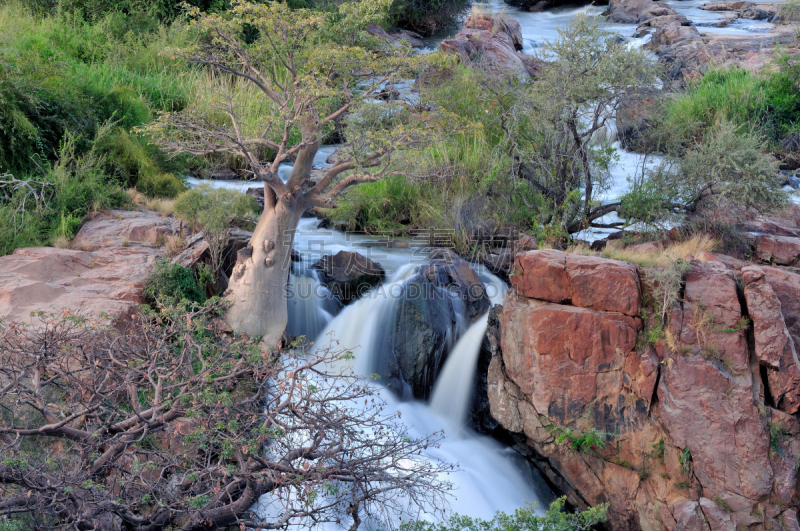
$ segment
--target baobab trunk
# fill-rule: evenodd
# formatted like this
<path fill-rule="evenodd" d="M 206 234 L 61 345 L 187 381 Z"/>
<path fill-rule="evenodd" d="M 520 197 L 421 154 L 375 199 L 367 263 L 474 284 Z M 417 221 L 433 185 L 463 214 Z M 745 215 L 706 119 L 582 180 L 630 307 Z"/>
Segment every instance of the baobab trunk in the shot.
<path fill-rule="evenodd" d="M 287 285 L 294 234 L 306 205 L 290 194 L 276 199 L 274 192 L 265 183 L 265 207 L 251 239 L 250 246 L 240 251 L 224 298 L 233 303 L 224 316 L 227 323 L 236 334 L 245 334 L 251 338 L 262 337 L 267 348 L 277 346 L 287 325 L 288 320 Z"/>

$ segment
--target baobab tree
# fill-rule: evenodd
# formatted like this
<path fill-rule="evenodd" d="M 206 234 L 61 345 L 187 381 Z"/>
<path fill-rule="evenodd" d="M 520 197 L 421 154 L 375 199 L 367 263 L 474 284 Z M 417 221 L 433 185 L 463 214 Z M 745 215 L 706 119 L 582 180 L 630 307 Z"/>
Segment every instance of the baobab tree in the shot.
<path fill-rule="evenodd" d="M 426 144 L 441 130 L 441 118 L 411 111 L 411 105 L 385 101 L 392 81 L 413 76 L 424 64 L 447 60 L 437 54 L 412 56 L 409 48 L 395 42 L 381 41 L 366 31 L 368 25 L 380 22 L 386 15 L 391 0 L 356 0 L 339 4 L 334 13 L 292 8 L 281 2 L 258 4 L 239 0 L 224 16 L 191 11 L 195 25 L 207 34 L 201 44 L 174 54 L 219 74 L 206 101 L 182 112 L 164 115 L 147 129 L 162 146 L 173 152 L 200 156 L 219 155 L 238 157 L 265 186 L 265 207 L 249 246 L 239 257 L 225 295 L 232 303 L 225 319 L 235 332 L 263 338 L 267 345 L 276 345 L 287 324 L 286 272 L 295 230 L 303 213 L 314 206 L 331 207 L 340 195 L 354 186 L 375 181 L 390 173 L 392 154 Z M 347 141 L 339 160 L 316 181 L 310 181 L 313 160 L 324 137 L 337 125 L 343 127 Z M 286 183 L 277 176 L 280 164 L 294 164 Z"/>
<path fill-rule="evenodd" d="M 450 485 L 439 476 L 452 467 L 419 454 L 440 440 L 441 433 L 423 438 L 410 437 L 394 412 L 385 411 L 383 401 L 369 382 L 325 369 L 346 354 L 335 349 L 321 351 L 314 357 L 285 352 L 280 357 L 257 348 L 252 339 L 214 333 L 213 319 L 221 307 L 212 305 L 137 317 L 126 331 L 103 328 L 69 313 L 42 316 L 30 326 L 4 322 L 0 327 L 0 525 L 3 529 L 162 530 L 202 531 L 230 527 L 275 529 L 335 522 L 355 529 L 363 519 L 390 523 L 409 509 L 440 515 Z"/>

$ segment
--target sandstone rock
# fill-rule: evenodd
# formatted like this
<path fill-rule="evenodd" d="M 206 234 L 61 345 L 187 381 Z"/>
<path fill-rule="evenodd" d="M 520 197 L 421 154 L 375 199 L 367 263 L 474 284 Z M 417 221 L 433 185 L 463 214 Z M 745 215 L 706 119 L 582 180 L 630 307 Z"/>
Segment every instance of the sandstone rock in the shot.
<path fill-rule="evenodd" d="M 702 38 L 696 27 L 692 26 L 669 25 L 658 27 L 647 47 L 654 48 L 660 46 L 669 46 L 680 42 L 695 41 L 702 42 Z"/>
<path fill-rule="evenodd" d="M 669 26 L 689 26 L 690 22 L 683 14 L 676 14 L 674 15 L 667 15 L 650 18 L 641 23 L 637 28 L 635 36 L 638 37 L 644 36 L 647 32 L 659 28 L 663 28 Z"/>
<path fill-rule="evenodd" d="M 129 211 L 113 210 L 107 213 L 101 213 L 83 225 L 73 240 L 71 247 L 80 250 L 91 251 L 111 247 L 123 247 L 131 245 L 146 245 L 156 247 L 164 247 L 167 236 L 173 236 L 179 234 L 181 222 L 176 219 L 151 211 Z"/>
<path fill-rule="evenodd" d="M 509 76 L 521 79 L 528 79 L 539 70 L 536 58 L 525 58 L 516 51 L 522 49 L 521 29 L 517 21 L 505 15 L 491 15 L 476 13 L 469 18 L 464 28 L 451 39 L 446 40 L 440 44 L 440 50 L 458 55 L 461 61 L 466 64 L 474 64 L 499 76 Z"/>
<path fill-rule="evenodd" d="M 800 338 L 800 276 L 777 268 L 769 267 L 763 267 L 766 281 L 771 287 L 780 302 L 783 318 L 790 335 L 790 339 L 781 357 L 779 371 L 767 371 L 769 389 L 776 407 L 782 411 L 792 414 L 800 411 L 800 367 L 797 350 L 798 338 Z"/>
<path fill-rule="evenodd" d="M 610 21 L 617 22 L 635 24 L 639 24 L 651 18 L 662 16 L 677 15 L 676 11 L 668 5 L 650 0 L 610 0 L 608 9 L 606 13 Z"/>
<path fill-rule="evenodd" d="M 755 6 L 750 6 L 741 10 L 739 16 L 744 19 L 757 20 L 764 20 L 775 14 L 768 11 Z"/>
<path fill-rule="evenodd" d="M 710 2 L 699 7 L 699 9 L 710 11 L 737 11 L 755 5 L 753 2 L 745 1 L 719 1 L 717 2 Z"/>
<path fill-rule="evenodd" d="M 512 286 L 523 296 L 560 303 L 568 301 L 577 306 L 603 311 L 620 312 L 630 316 L 635 316 L 639 314 L 641 288 L 636 266 L 630 263 L 574 254 L 551 250 L 543 250 L 529 252 L 517 255 L 511 278 Z"/>
<path fill-rule="evenodd" d="M 742 276 L 745 287 L 744 292 L 750 316 L 753 323 L 755 342 L 755 352 L 760 362 L 775 370 L 780 370 L 780 361 L 786 348 L 792 348 L 787 344 L 791 340 L 782 315 L 780 302 L 769 283 L 764 279 L 765 273 L 760 267 L 754 266 L 742 268 Z"/>
<path fill-rule="evenodd" d="M 712 361 L 698 356 L 691 357 L 673 356 L 673 366 L 663 373 L 659 383 L 658 395 L 660 406 L 660 418 L 677 447 L 688 448 L 691 453 L 693 470 L 708 495 L 736 496 L 731 505 L 746 503 L 746 499 L 759 499 L 768 494 L 771 488 L 772 472 L 768 459 L 769 440 L 753 399 L 752 383 L 748 373 L 735 377 L 729 376 Z"/>
<path fill-rule="evenodd" d="M 379 263 L 373 261 L 359 253 L 346 251 L 340 251 L 335 255 L 326 255 L 310 267 L 321 272 L 321 280 L 338 300 L 344 304 L 348 304 L 358 299 L 371 289 L 385 281 L 385 272 Z"/>
<path fill-rule="evenodd" d="M 625 364 L 625 356 L 634 348 L 636 341 L 636 324 L 632 318 L 619 313 L 605 313 L 592 310 L 526 300 L 512 296 L 506 298 L 500 320 L 502 335 L 502 353 L 507 375 L 531 401 L 536 410 L 563 425 L 567 425 L 581 417 L 588 406 L 603 393 L 617 395 L 621 390 L 621 374 L 615 375 L 618 381 L 613 386 L 605 379 L 615 368 L 618 372 Z"/>
<path fill-rule="evenodd" d="M 471 15 L 465 24 L 466 28 L 476 29 L 489 31 L 494 34 L 499 32 L 508 35 L 515 50 L 519 51 L 523 49 L 524 43 L 520 23 L 515 19 L 509 15 L 501 14 L 489 14 L 477 12 Z"/>
<path fill-rule="evenodd" d="M 397 30 L 392 33 L 388 33 L 381 27 L 376 24 L 371 24 L 367 26 L 367 33 L 396 47 L 399 47 L 407 45 L 413 48 L 423 48 L 425 45 L 420 36 L 414 33 L 403 30 Z"/>
<path fill-rule="evenodd" d="M 759 259 L 764 262 L 782 265 L 795 265 L 800 258 L 800 238 L 787 236 L 764 236 L 758 241 L 756 251 Z"/>
<path fill-rule="evenodd" d="M 93 318 L 106 314 L 112 320 L 127 321 L 142 302 L 141 293 L 146 280 L 152 272 L 157 256 L 155 250 L 136 246 L 104 249 L 92 252 L 42 247 L 18 249 L 11 255 L 0 257 L 0 319 L 31 323 L 31 312 L 59 312 L 67 307 L 74 313 Z"/>
<path fill-rule="evenodd" d="M 798 466 L 800 454 L 800 424 L 795 416 L 770 408 L 770 415 L 771 443 L 775 448 L 770 454 L 770 462 L 775 475 L 773 490 L 774 495 L 786 506 L 791 506 L 793 500 L 796 495 L 796 488 L 798 480 Z"/>

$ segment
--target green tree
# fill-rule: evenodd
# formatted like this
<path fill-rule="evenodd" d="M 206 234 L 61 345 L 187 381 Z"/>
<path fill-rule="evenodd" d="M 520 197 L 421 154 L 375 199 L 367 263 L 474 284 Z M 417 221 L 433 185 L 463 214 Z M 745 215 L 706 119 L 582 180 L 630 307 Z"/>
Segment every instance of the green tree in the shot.
<path fill-rule="evenodd" d="M 615 151 L 603 141 L 604 130 L 612 124 L 623 96 L 630 96 L 653 86 L 656 80 L 657 70 L 654 61 L 640 50 L 630 47 L 615 34 L 602 28 L 599 18 L 580 15 L 558 31 L 558 36 L 543 48 L 541 73 L 517 105 L 509 109 L 507 123 L 510 152 L 519 160 L 521 176 L 530 182 L 540 195 L 535 214 L 541 225 L 559 227 L 566 235 L 599 224 L 598 219 L 617 209 L 619 202 L 601 204 L 597 198 L 609 187 L 609 167 L 613 160 Z M 516 116 L 525 116 L 525 121 L 517 120 Z"/>
<path fill-rule="evenodd" d="M 178 113 L 165 114 L 147 129 L 163 147 L 175 153 L 204 155 L 224 153 L 243 160 L 254 176 L 265 183 L 265 208 L 252 237 L 250 257 L 236 265 L 227 295 L 233 302 L 225 317 L 232 329 L 254 337 L 264 337 L 267 344 L 277 344 L 287 323 L 286 270 L 295 230 L 303 213 L 313 206 L 333 206 L 337 197 L 349 188 L 385 177 L 394 152 L 425 144 L 440 130 L 435 117 L 413 113 L 400 102 L 384 102 L 378 97 L 388 95 L 387 83 L 401 77 L 412 77 L 422 64 L 437 61 L 438 54 L 411 57 L 410 49 L 382 42 L 368 35 L 365 26 L 385 20 L 391 0 L 364 0 L 339 3 L 332 12 L 292 9 L 280 2 L 261 4 L 239 0 L 225 16 L 191 10 L 195 25 L 208 36 L 195 47 L 175 52 L 177 56 L 214 69 L 221 74 L 215 93 L 205 95 L 205 102 Z M 313 160 L 325 136 L 338 125 L 344 126 L 348 143 L 341 159 L 316 180 L 310 181 Z M 236 95 L 245 89 L 260 93 L 260 108 L 243 108 Z M 278 177 L 278 167 L 288 161 L 294 165 L 286 183 Z"/>

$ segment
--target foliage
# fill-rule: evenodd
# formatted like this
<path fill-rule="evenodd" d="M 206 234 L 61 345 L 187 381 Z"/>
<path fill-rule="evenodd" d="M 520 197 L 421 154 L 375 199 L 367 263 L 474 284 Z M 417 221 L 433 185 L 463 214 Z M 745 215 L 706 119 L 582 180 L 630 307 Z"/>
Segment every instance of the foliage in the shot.
<path fill-rule="evenodd" d="M 137 35 L 114 28 L 110 20 L 103 19 L 95 24 L 88 24 L 61 11 L 46 17 L 35 17 L 26 5 L 13 1 L 0 6 L 0 170 L 23 174 L 37 171 L 35 162 L 54 161 L 67 131 L 76 138 L 76 154 L 82 154 L 92 147 L 92 141 L 102 124 L 113 121 L 121 128 L 112 134 L 118 138 L 103 147 L 109 170 L 118 170 L 125 165 L 126 171 L 116 172 L 131 185 L 135 184 L 140 164 L 117 159 L 119 147 L 137 143 L 135 156 L 144 164 L 155 166 L 163 173 L 170 167 L 157 150 L 141 139 L 130 140 L 124 136 L 131 127 L 147 123 L 155 110 L 176 110 L 185 105 L 192 90 L 187 86 L 197 78 L 180 73 L 158 54 L 167 42 L 185 42 L 190 38 L 183 27 L 153 29 L 152 35 Z M 132 156 L 132 150 L 128 148 L 122 158 Z"/>
<path fill-rule="evenodd" d="M 778 146 L 784 137 L 796 131 L 795 125 L 800 119 L 800 96 L 797 85 L 800 80 L 797 73 L 786 67 L 791 59 L 784 57 L 781 63 L 785 68 L 761 75 L 735 67 L 711 70 L 699 79 L 690 83 L 685 94 L 668 101 L 664 128 L 676 130 L 684 138 L 701 138 L 721 122 L 729 122 L 738 127 L 740 133 L 755 133 Z"/>
<path fill-rule="evenodd" d="M 559 31 L 557 39 L 547 43 L 541 55 L 543 62 L 541 73 L 531 87 L 529 98 L 511 111 L 511 115 L 525 115 L 536 126 L 516 129 L 510 124 L 512 149 L 524 167 L 522 174 L 541 195 L 542 199 L 535 214 L 542 225 L 555 225 L 572 234 L 595 223 L 607 213 L 615 210 L 618 204 L 597 201 L 609 185 L 609 167 L 614 161 L 615 151 L 602 140 L 602 131 L 615 117 L 622 95 L 630 96 L 651 86 L 656 78 L 657 71 L 653 60 L 640 50 L 630 48 L 612 32 L 602 28 L 598 18 L 580 15 Z"/>
<path fill-rule="evenodd" d="M 155 305 L 170 306 L 177 306 L 182 300 L 202 304 L 206 301 L 205 293 L 200 287 L 197 279 L 191 270 L 178 264 L 173 264 L 164 259 L 160 259 L 156 263 L 153 273 L 147 281 L 144 291 L 145 298 Z"/>
<path fill-rule="evenodd" d="M 393 0 L 390 11 L 391 20 L 393 24 L 416 31 L 424 35 L 428 35 L 451 26 L 456 20 L 457 15 L 461 13 L 469 4 L 469 0 Z"/>
<path fill-rule="evenodd" d="M 791 433 L 784 424 L 778 421 L 771 421 L 768 426 L 770 442 L 770 451 L 774 453 L 783 453 L 783 443 L 791 438 Z"/>
<path fill-rule="evenodd" d="M 687 448 L 685 448 L 679 457 L 679 461 L 681 470 L 688 475 L 692 470 L 692 458 L 690 450 Z"/>
<path fill-rule="evenodd" d="M 493 519 L 488 521 L 461 515 L 452 516 L 448 521 L 440 523 L 417 521 L 406 522 L 401 526 L 400 531 L 587 531 L 609 520 L 607 515 L 609 504 L 605 503 L 582 511 L 569 512 L 565 510 L 566 497 L 561 497 L 552 503 L 543 515 L 536 505 L 529 505 L 518 509 L 512 514 L 498 512 Z"/>
<path fill-rule="evenodd" d="M 58 238 L 72 239 L 88 213 L 126 204 L 127 200 L 123 187 L 107 182 L 103 170 L 106 161 L 94 148 L 81 156 L 76 154 L 76 138 L 68 134 L 59 151 L 58 157 L 54 164 L 43 168 L 42 175 L 28 180 L 19 180 L 8 174 L 0 177 L 0 225 L 8 230 L 0 231 L 0 255 L 11 253 L 16 248 L 26 246 L 37 246 L 52 243 Z M 109 131 L 106 127 L 100 129 L 93 145 Z M 24 187 L 11 187 L 12 181 L 29 183 Z M 30 193 L 31 189 L 41 190 L 38 197 Z"/>
<path fill-rule="evenodd" d="M 673 305 L 680 299 L 680 292 L 683 281 L 683 276 L 690 267 L 689 263 L 680 258 L 661 268 L 648 268 L 644 270 L 644 276 L 649 286 L 656 304 L 656 308 L 658 319 L 658 323 L 662 325 L 666 324 L 666 318 Z"/>
<path fill-rule="evenodd" d="M 439 435 L 412 439 L 369 382 L 326 370 L 345 353 L 323 349 L 313 357 L 304 352 L 263 353 L 253 341 L 217 333 L 213 324 L 223 310 L 216 300 L 205 306 L 168 308 L 138 316 L 122 332 L 65 312 L 58 314 L 39 314 L 33 324 L 4 323 L 0 330 L 0 378 L 9 384 L 0 389 L 0 522 L 7 517 L 36 529 L 68 529 L 79 519 L 88 527 L 99 528 L 111 522 L 124 527 L 179 528 L 189 531 L 228 527 L 273 528 L 289 525 L 367 518 L 388 521 L 412 506 L 439 516 L 449 484 L 440 480 L 451 467 L 419 455 L 420 451 L 438 442 Z M 280 510 L 257 516 L 250 508 L 266 494 Z"/>
<path fill-rule="evenodd" d="M 260 208 L 255 198 L 238 191 L 222 188 L 214 188 L 206 182 L 181 194 L 174 203 L 174 214 L 185 221 L 188 225 L 196 230 L 202 229 L 204 238 L 209 245 L 212 273 L 217 275 L 221 268 L 224 250 L 227 244 L 231 227 L 235 224 L 240 224 L 247 219 L 256 215 Z"/>
<path fill-rule="evenodd" d="M 675 219 L 678 214 L 689 213 L 714 214 L 720 209 L 729 209 L 733 207 L 752 208 L 762 211 L 779 208 L 787 202 L 788 195 L 781 190 L 780 183 L 776 176 L 776 166 L 763 151 L 765 145 L 754 133 L 742 133 L 740 128 L 730 122 L 720 122 L 712 128 L 701 144 L 687 149 L 681 153 L 669 153 L 658 167 L 644 180 L 633 181 L 631 191 L 621 198 L 620 214 L 630 218 L 645 221 L 656 219 Z M 647 216 L 642 216 L 643 206 L 648 208 Z"/>

